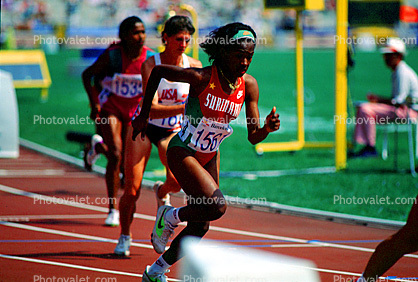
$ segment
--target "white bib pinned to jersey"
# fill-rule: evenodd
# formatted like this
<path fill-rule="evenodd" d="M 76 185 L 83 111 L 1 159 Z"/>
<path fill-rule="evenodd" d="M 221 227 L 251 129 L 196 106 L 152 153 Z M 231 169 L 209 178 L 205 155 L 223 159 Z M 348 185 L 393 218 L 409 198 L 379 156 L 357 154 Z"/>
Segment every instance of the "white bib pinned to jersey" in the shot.
<path fill-rule="evenodd" d="M 182 130 L 179 134 L 180 139 L 184 142 L 191 135 L 190 143 L 189 141 L 188 146 L 195 150 L 203 153 L 207 153 L 216 152 L 224 139 L 228 137 L 233 133 L 233 129 L 229 124 L 221 123 L 212 120 L 204 117 L 202 117 L 197 127 L 194 127 L 190 122 L 186 116 L 182 126 Z"/>
<path fill-rule="evenodd" d="M 126 74 L 116 73 L 111 77 L 105 77 L 102 82 L 102 86 L 103 90 L 107 90 L 107 91 L 120 97 L 127 98 L 133 98 L 142 95 L 142 75 L 138 74 Z"/>
<path fill-rule="evenodd" d="M 160 81 L 157 91 L 159 104 L 168 106 L 185 104 L 189 93 L 190 88 L 190 84 L 181 82 L 172 82 L 162 78 Z M 183 118 L 183 113 L 175 116 L 167 118 L 159 119 L 150 119 L 149 123 L 159 127 L 171 129 L 175 132 L 179 131 Z M 183 63 L 183 67 L 186 68 L 190 67 L 188 57 L 184 54 L 182 54 Z M 160 53 L 153 56 L 155 60 L 155 65 L 161 65 Z"/>

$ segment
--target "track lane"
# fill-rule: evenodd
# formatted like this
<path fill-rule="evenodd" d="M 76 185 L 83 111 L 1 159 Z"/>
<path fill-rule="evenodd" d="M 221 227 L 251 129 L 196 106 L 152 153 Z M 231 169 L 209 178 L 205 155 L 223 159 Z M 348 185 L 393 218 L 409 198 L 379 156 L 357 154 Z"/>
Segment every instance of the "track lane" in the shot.
<path fill-rule="evenodd" d="M 81 236 L 93 236 L 116 240 L 119 235 L 119 228 L 111 228 L 103 226 L 104 216 L 107 210 L 106 203 L 94 202 L 95 199 L 105 198 L 104 179 L 94 174 L 88 173 L 23 148 L 18 160 L 0 160 L 0 171 L 13 170 L 14 175 L 0 175 L 0 184 L 23 191 L 24 196 L 0 190 L 1 218 L 7 217 L 28 216 L 30 221 L 15 221 L 19 225 L 39 229 L 38 231 L 3 225 L 0 225 L 0 253 L 5 255 L 103 269 L 117 270 L 123 272 L 141 274 L 146 265 L 151 263 L 159 256 L 150 249 L 134 245 L 131 250 L 132 256 L 127 259 L 116 257 L 111 254 L 116 243 L 85 239 Z M 322 281 L 335 281 L 336 275 L 348 276 L 342 273 L 359 274 L 377 243 L 395 231 L 315 220 L 299 217 L 268 213 L 237 208 L 229 207 L 225 216 L 214 223 L 206 238 L 225 241 L 238 245 L 313 260 L 319 269 Z M 70 270 L 66 267 L 0 257 L 0 266 L 2 270 L 1 278 L 7 281 L 33 281 L 34 275 L 40 274 L 50 275 L 43 277 L 83 274 L 98 278 L 102 273 L 97 271 L 74 269 Z M 133 224 L 133 239 L 139 244 L 149 244 L 149 235 L 152 229 L 156 205 L 153 193 L 148 190 L 143 190 L 137 205 L 138 214 Z M 418 277 L 416 253 L 413 257 L 402 258 L 387 274 L 396 276 L 409 277 Z M 73 199 L 73 203 L 80 203 L 80 199 L 90 197 L 92 209 L 54 203 L 49 204 L 37 202 L 26 191 L 47 197 L 58 197 L 62 199 Z M 24 175 L 24 170 L 35 170 L 40 169 L 65 172 L 60 175 L 28 175 L 19 177 L 15 175 Z M 41 228 L 77 234 L 81 234 L 79 238 L 42 232 Z M 130 276 L 112 274 L 105 277 L 117 277 L 117 281 L 131 281 L 136 276 Z M 175 206 L 182 206 L 184 202 L 183 198 L 176 197 L 172 200 Z M 175 265 L 169 277 L 177 277 L 179 268 Z M 79 216 L 68 219 L 68 215 Z M 13 242 L 5 240 L 17 240 Z"/>

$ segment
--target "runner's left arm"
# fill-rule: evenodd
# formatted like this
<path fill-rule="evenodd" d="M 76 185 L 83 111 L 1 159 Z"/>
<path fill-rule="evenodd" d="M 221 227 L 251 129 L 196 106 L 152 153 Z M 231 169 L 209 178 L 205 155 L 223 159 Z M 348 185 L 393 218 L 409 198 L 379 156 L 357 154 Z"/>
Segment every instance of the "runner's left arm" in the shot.
<path fill-rule="evenodd" d="M 248 132 L 248 139 L 250 143 L 254 145 L 264 140 L 268 135 L 271 132 L 277 131 L 280 127 L 280 123 L 279 114 L 276 114 L 276 107 L 273 107 L 272 110 L 266 118 L 265 122 L 263 127 L 260 127 L 260 119 L 258 106 L 259 94 L 259 90 L 257 82 L 252 76 L 246 74 L 245 76 L 246 96 L 245 100 L 246 110 L 247 128 Z"/>

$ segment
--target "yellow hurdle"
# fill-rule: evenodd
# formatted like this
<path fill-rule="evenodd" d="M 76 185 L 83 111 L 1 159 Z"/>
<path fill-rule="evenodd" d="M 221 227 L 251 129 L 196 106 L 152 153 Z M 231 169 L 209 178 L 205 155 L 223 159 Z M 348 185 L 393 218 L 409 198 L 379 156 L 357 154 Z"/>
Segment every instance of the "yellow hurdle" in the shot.
<path fill-rule="evenodd" d="M 336 36 L 345 40 L 336 41 L 335 88 L 335 114 L 342 117 L 335 125 L 335 140 L 327 142 L 306 142 L 304 128 L 304 106 L 303 63 L 303 31 L 301 25 L 301 12 L 304 10 L 320 10 L 324 9 L 324 1 L 318 0 L 308 0 L 304 1 L 298 0 L 265 0 L 265 5 L 266 9 L 273 9 L 277 8 L 286 9 L 295 9 L 297 13 L 295 26 L 296 46 L 295 54 L 296 58 L 296 80 L 297 132 L 297 141 L 264 143 L 257 144 L 255 147 L 257 154 L 261 155 L 265 152 L 284 151 L 296 151 L 308 148 L 314 149 L 335 148 L 335 166 L 337 170 L 346 169 L 346 152 L 347 148 L 346 131 L 346 126 L 345 122 L 347 115 L 347 43 L 346 45 L 348 22 L 348 0 L 337 0 L 337 23 Z"/>

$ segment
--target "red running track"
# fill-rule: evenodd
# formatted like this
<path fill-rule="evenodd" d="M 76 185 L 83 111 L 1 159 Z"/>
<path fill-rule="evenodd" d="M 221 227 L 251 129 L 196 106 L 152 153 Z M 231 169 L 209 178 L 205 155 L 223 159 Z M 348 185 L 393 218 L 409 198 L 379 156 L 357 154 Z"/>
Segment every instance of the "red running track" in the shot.
<path fill-rule="evenodd" d="M 21 148 L 19 159 L 0 159 L 0 203 L 1 207 L 0 220 L 0 281 L 139 281 L 146 266 L 152 263 L 159 255 L 154 252 L 149 241 L 155 218 L 156 204 L 153 192 L 144 188 L 137 204 L 137 213 L 132 228 L 134 243 L 131 249 L 131 257 L 125 258 L 112 255 L 120 231 L 118 227 L 107 227 L 103 225 L 107 212 L 105 185 L 103 177 L 90 173 L 27 149 Z M 360 274 L 377 244 L 395 231 L 305 218 L 250 210 L 230 206 L 225 216 L 213 223 L 206 238 L 313 261 L 316 265 L 322 281 L 345 281 Z M 402 259 L 385 275 L 400 277 L 418 277 L 418 254 L 413 254 Z M 179 274 L 178 266 L 174 265 L 169 275 L 170 281 L 175 281 Z M 173 197 L 173 206 L 182 206 L 184 202 L 181 196 Z"/>

